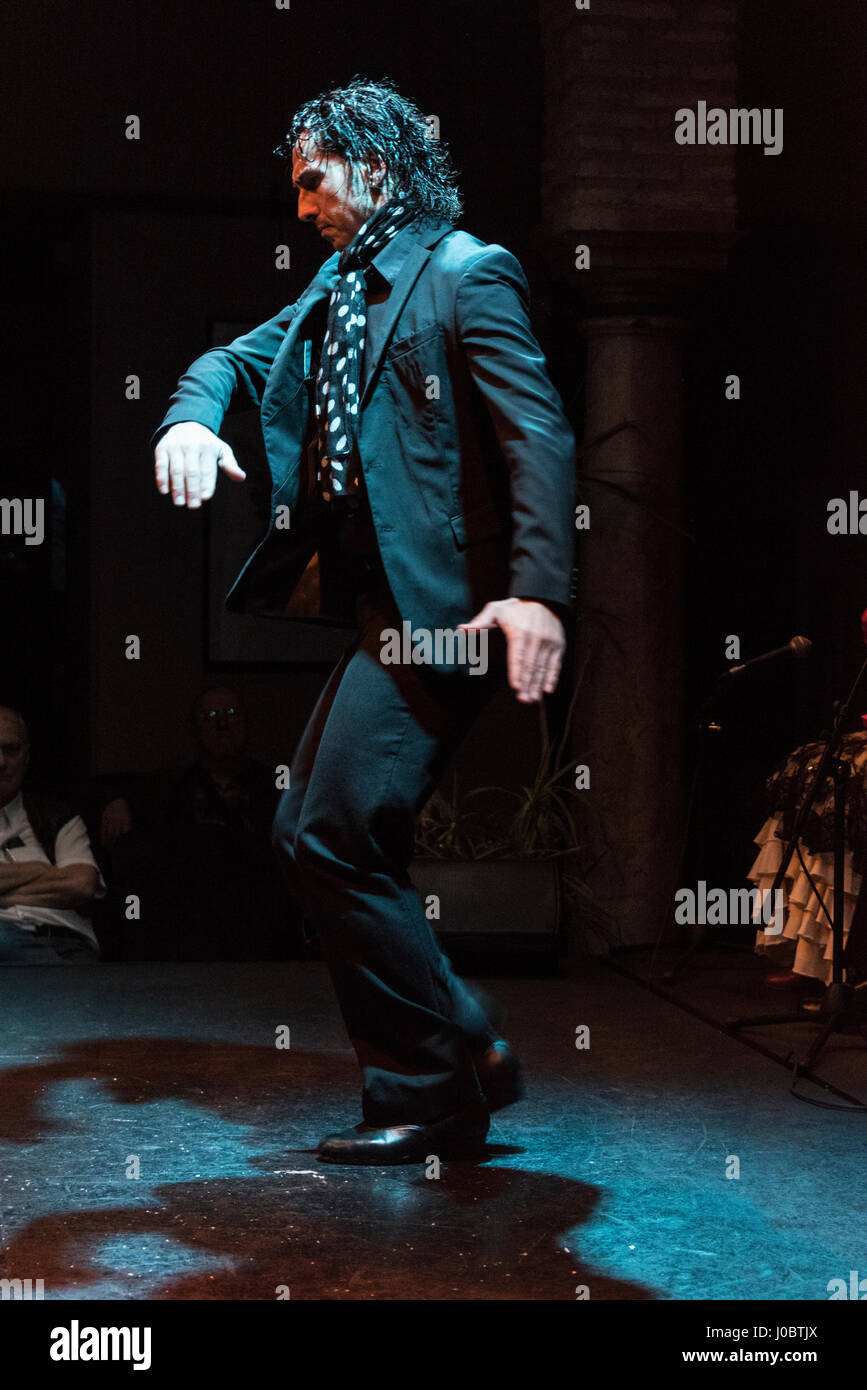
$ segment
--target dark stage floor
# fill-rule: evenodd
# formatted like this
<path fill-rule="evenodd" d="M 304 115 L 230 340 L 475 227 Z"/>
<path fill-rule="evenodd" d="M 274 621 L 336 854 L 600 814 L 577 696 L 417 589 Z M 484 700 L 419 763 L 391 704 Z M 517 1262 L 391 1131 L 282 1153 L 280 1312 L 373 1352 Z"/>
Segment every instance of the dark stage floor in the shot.
<path fill-rule="evenodd" d="M 445 1163 L 437 1180 L 418 1166 L 358 1170 L 319 1164 L 313 1149 L 323 1132 L 357 1122 L 357 1073 L 322 964 L 110 964 L 95 968 L 3 968 L 0 984 L 5 1036 L 0 1134 L 2 1277 L 45 1280 L 45 1299 L 276 1299 L 282 1287 L 294 1299 L 573 1300 L 582 1284 L 594 1300 L 828 1299 L 827 1282 L 865 1265 L 863 1171 L 867 1148 L 864 1117 L 816 1110 L 790 1099 L 784 1068 L 598 962 L 577 961 L 572 979 L 485 981 L 508 1010 L 507 1033 L 524 1059 L 530 1093 L 524 1102 L 496 1116 L 485 1163 Z M 867 1049 L 850 1058 L 851 1086 L 867 1093 Z M 578 1025 L 590 1025 L 590 1050 L 573 1045 Z M 274 1046 L 280 1025 L 291 1028 L 291 1050 Z"/>

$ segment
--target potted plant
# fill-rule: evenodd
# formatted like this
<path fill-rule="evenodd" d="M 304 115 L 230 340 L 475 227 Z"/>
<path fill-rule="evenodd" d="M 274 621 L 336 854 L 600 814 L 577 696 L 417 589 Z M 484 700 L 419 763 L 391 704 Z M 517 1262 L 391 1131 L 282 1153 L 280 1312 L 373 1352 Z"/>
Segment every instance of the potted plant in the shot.
<path fill-rule="evenodd" d="M 553 746 L 544 705 L 540 705 L 540 753 L 530 782 L 520 787 L 486 785 L 458 794 L 456 775 L 450 794 L 438 789 L 426 804 L 418 821 L 411 872 L 433 926 L 451 946 L 463 945 L 469 953 L 483 950 L 488 959 L 493 948 L 544 957 L 551 966 L 564 954 L 566 913 L 572 913 L 587 947 L 610 938 L 613 920 L 588 888 L 587 878 L 596 863 L 590 863 L 590 792 L 575 787 L 575 760 L 563 758 L 577 689 L 573 694 L 560 740 Z"/>

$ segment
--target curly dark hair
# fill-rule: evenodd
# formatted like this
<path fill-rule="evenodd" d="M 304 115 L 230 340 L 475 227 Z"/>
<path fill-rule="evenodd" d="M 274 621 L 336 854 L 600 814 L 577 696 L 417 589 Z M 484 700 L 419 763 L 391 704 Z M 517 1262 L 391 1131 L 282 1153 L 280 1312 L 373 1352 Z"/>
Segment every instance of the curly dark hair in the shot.
<path fill-rule="evenodd" d="M 464 208 L 448 148 L 441 140 L 428 137 L 426 118 L 415 104 L 397 92 L 394 82 L 386 77 L 377 82 L 356 74 L 346 86 L 330 89 L 302 105 L 293 116 L 289 132 L 273 153 L 289 160 L 300 133 L 309 131 L 321 152 L 339 154 L 352 165 L 377 157 L 384 161 L 394 195 L 417 214 L 419 221 L 456 221 Z"/>

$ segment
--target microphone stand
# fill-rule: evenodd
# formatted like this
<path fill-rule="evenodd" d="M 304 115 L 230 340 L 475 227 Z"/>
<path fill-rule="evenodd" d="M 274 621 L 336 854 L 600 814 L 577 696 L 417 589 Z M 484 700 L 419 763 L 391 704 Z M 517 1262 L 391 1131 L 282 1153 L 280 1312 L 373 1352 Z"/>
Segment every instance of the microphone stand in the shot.
<path fill-rule="evenodd" d="M 827 987 L 822 1006 L 825 1021 L 802 1059 L 794 1059 L 793 1087 L 800 1074 L 810 1076 L 813 1065 L 832 1035 L 854 1024 L 864 1033 L 861 1014 L 857 1006 L 854 987 L 844 982 L 844 960 L 846 808 L 846 792 L 851 769 L 848 760 L 838 757 L 844 733 L 844 726 L 851 707 L 867 676 L 866 658 L 843 706 L 838 710 L 811 782 L 799 808 L 770 892 L 774 894 L 780 889 L 813 803 L 829 771 L 833 774 L 834 790 L 834 894 L 832 928 L 832 983 Z M 745 1027 L 802 1022 L 807 1016 L 802 1012 L 781 1015 L 765 1015 L 727 1020 L 726 1031 L 734 1032 Z M 867 1106 L 832 1107 L 867 1110 Z"/>
<path fill-rule="evenodd" d="M 689 795 L 686 825 L 681 858 L 682 868 L 688 857 L 690 834 L 693 830 L 694 816 L 698 827 L 698 842 L 696 856 L 700 864 L 705 858 L 707 777 L 711 739 L 722 732 L 719 711 L 720 701 L 732 684 L 732 678 L 787 653 L 803 659 L 809 652 L 813 643 L 801 636 L 796 636 L 786 645 L 730 668 L 719 676 L 714 690 L 703 702 L 688 726 L 700 736 L 695 768 Z M 695 923 L 692 929 L 690 944 L 677 960 L 671 969 L 663 974 L 663 982 L 667 985 L 674 984 L 685 967 L 707 944 L 710 935 L 706 924 Z M 749 948 L 733 942 L 719 942 L 717 944 L 744 954 Z"/>

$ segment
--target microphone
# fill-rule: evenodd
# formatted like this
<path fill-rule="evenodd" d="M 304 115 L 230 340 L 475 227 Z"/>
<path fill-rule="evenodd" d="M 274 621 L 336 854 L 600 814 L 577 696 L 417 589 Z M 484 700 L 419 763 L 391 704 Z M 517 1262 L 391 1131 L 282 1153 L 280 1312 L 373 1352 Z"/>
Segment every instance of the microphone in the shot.
<path fill-rule="evenodd" d="M 757 657 L 729 668 L 722 674 L 721 679 L 726 680 L 740 675 L 758 666 L 784 656 L 794 656 L 801 660 L 808 655 L 812 647 L 812 641 L 802 636 L 795 636 L 786 645 L 767 652 Z M 867 609 L 861 620 L 867 642 Z"/>

